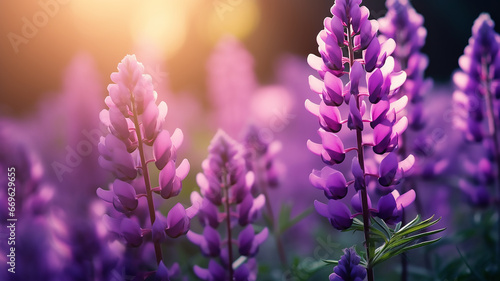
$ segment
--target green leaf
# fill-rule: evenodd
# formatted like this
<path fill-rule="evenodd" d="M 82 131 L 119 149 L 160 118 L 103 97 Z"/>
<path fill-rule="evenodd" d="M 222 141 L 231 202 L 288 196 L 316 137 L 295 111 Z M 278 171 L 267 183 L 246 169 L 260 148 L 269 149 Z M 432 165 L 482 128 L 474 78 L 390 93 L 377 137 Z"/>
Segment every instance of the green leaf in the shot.
<path fill-rule="evenodd" d="M 436 220 L 432 221 L 433 216 L 431 216 L 431 217 L 423 221 L 415 223 L 412 222 L 413 226 L 407 227 L 409 224 L 400 229 L 399 231 L 395 233 L 395 235 L 400 236 L 404 236 L 410 233 L 418 231 L 431 226 L 439 222 L 440 218 Z M 419 219 L 419 216 L 415 217 Z"/>
<path fill-rule="evenodd" d="M 441 228 L 441 229 L 436 230 L 418 234 L 413 236 L 411 236 L 397 240 L 390 244 L 389 243 L 388 249 L 394 248 L 408 243 L 424 237 L 427 236 L 428 236 L 441 232 L 445 230 L 445 228 Z"/>
<path fill-rule="evenodd" d="M 419 242 L 418 241 L 425 237 L 436 234 L 445 230 L 445 228 L 419 233 L 424 229 L 437 223 L 441 219 L 434 220 L 433 222 L 432 217 L 420 222 L 420 216 L 417 215 L 415 219 L 403 226 L 396 226 L 397 231 L 389 228 L 385 223 L 385 222 L 374 219 L 375 225 L 373 228 L 385 233 L 388 237 L 382 245 L 374 250 L 370 263 L 374 266 L 382 262 L 407 251 L 428 245 L 438 241 L 442 238 Z"/>
<path fill-rule="evenodd" d="M 337 265 L 338 265 L 339 261 L 337 260 L 324 260 L 322 261 L 328 264 Z"/>

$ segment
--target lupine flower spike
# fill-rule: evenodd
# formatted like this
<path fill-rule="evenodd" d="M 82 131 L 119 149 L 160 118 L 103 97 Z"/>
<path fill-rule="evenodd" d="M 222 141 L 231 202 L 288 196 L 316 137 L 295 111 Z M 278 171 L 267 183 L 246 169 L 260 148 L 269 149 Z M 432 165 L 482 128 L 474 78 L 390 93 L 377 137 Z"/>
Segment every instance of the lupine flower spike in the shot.
<path fill-rule="evenodd" d="M 423 115 L 423 98 L 424 94 L 432 85 L 432 80 L 428 79 L 424 80 L 424 72 L 428 65 L 428 57 L 420 52 L 425 43 L 427 32 L 423 25 L 424 20 L 423 16 L 417 13 L 408 0 L 387 0 L 386 4 L 388 11 L 386 15 L 378 20 L 381 37 L 391 38 L 395 41 L 396 45 L 393 55 L 395 62 L 395 70 L 405 70 L 407 75 L 407 79 L 393 99 L 397 99 L 403 96 L 408 96 L 409 103 L 402 115 L 407 115 L 409 118 L 409 129 L 418 130 L 422 129 L 425 125 L 425 121 Z M 407 131 L 400 136 L 399 147 L 398 153 L 403 158 L 413 151 L 414 144 L 408 136 Z M 411 188 L 417 189 L 415 177 L 418 175 L 412 171 L 412 175 L 408 177 L 401 187 L 403 192 Z M 407 264 L 407 259 L 405 255 L 402 258 L 402 269 L 403 280 L 406 280 Z M 416 198 L 416 208 L 418 213 L 422 212 L 421 202 Z M 422 166 L 421 162 L 417 161 L 416 166 Z M 402 222 L 406 221 L 405 215 Z M 397 116 L 398 119 L 402 116 Z"/>
<path fill-rule="evenodd" d="M 469 181 L 463 179 L 458 183 L 466 195 L 469 201 L 473 206 L 486 207 L 493 201 L 488 187 L 494 185 L 496 180 L 498 192 L 500 192 L 500 182 L 498 178 L 500 174 L 500 139 L 499 134 L 500 118 L 499 114 L 500 104 L 500 37 L 494 30 L 494 23 L 488 14 L 481 14 L 476 20 L 472 28 L 472 36 L 459 61 L 461 71 L 454 74 L 453 79 L 457 88 L 453 95 L 456 111 L 455 126 L 462 130 L 467 140 L 481 144 L 484 152 L 476 162 L 466 163 L 466 169 L 470 177 Z M 498 250 L 500 254 L 500 241 Z"/>
<path fill-rule="evenodd" d="M 106 217 L 109 230 L 131 247 L 138 247 L 146 241 L 153 241 L 158 267 L 158 276 L 166 275 L 162 263 L 162 254 L 160 244 L 169 236 L 174 238 L 188 232 L 191 218 L 196 214 L 196 206 L 186 209 L 178 202 L 165 217 L 158 211 L 159 205 L 155 205 L 157 194 L 165 200 L 178 195 L 182 188 L 182 181 L 189 173 L 189 162 L 185 159 L 177 166 L 177 150 L 181 144 L 183 137 L 182 133 L 178 128 L 172 135 L 162 128 L 167 112 L 167 105 L 163 102 L 156 104 L 157 95 L 153 88 L 151 77 L 144 73 L 144 66 L 137 61 L 135 55 L 127 55 L 118 66 L 118 72 L 111 73 L 111 80 L 115 83 L 108 86 L 109 95 L 104 101 L 110 110 L 103 110 L 100 115 L 101 122 L 109 128 L 109 134 L 101 139 L 98 147 L 100 153 L 99 164 L 117 177 L 108 190 L 98 188 L 97 193 L 100 198 L 109 203 L 121 214 L 114 217 Z M 151 161 L 159 171 L 159 186 L 153 188 L 150 173 Z"/>
<path fill-rule="evenodd" d="M 202 280 L 256 280 L 257 269 L 254 257 L 257 253 L 261 244 L 265 241 L 268 235 L 267 227 L 256 234 L 252 225 L 265 203 L 265 195 L 260 195 L 254 198 L 251 193 L 254 177 L 253 173 L 246 170 L 243 147 L 222 131 L 218 131 L 210 143 L 208 158 L 202 162 L 203 173 L 197 174 L 197 182 L 200 188 L 201 195 L 196 191 L 191 194 L 191 200 L 200 206 L 198 217 L 204 229 L 202 235 L 189 230 L 187 235 L 189 240 L 200 247 L 202 253 L 211 259 L 207 270 L 196 265 L 194 269 L 195 274 Z M 239 255 L 247 258 L 247 262 L 236 263 L 235 255 L 232 244 L 237 245 Z M 217 228 L 224 229 L 223 239 Z M 224 212 L 219 212 L 220 207 L 224 208 Z M 236 236 L 237 227 L 241 229 Z"/>
<path fill-rule="evenodd" d="M 254 184 L 251 189 L 252 194 L 257 195 L 262 193 L 265 197 L 265 204 L 270 228 L 271 228 L 276 240 L 278 250 L 278 254 L 283 267 L 287 267 L 287 261 L 285 249 L 282 239 L 279 226 L 276 221 L 268 190 L 271 188 L 276 188 L 279 183 L 280 170 L 275 160 L 276 155 L 281 149 L 282 144 L 278 141 L 269 142 L 263 139 L 257 127 L 253 126 L 249 126 L 244 139 L 245 155 L 246 165 L 248 170 L 253 172 L 255 176 Z"/>
<path fill-rule="evenodd" d="M 362 281 L 366 276 L 366 271 L 363 266 L 359 265 L 360 261 L 360 257 L 359 257 L 354 249 L 350 248 L 351 249 L 344 249 L 344 254 L 339 261 L 338 265 L 334 268 L 334 272 L 329 277 L 329 281 Z"/>
<path fill-rule="evenodd" d="M 389 224 L 400 222 L 404 208 L 415 200 L 415 192 L 410 190 L 401 196 L 395 188 L 414 163 L 412 154 L 402 161 L 398 161 L 397 152 L 398 138 L 407 129 L 408 121 L 406 117 L 397 118 L 398 114 L 402 114 L 408 100 L 406 96 L 395 98 L 406 77 L 405 71 L 395 72 L 395 62 L 391 55 L 396 47 L 393 39 L 383 40 L 377 37 L 378 27 L 377 21 L 368 19 L 370 11 L 365 7 L 360 7 L 361 0 L 337 0 L 331 9 L 333 17 L 324 19 L 324 28 L 317 37 L 321 57 L 309 55 L 308 64 L 319 73 L 320 79 L 312 76 L 309 79 L 311 89 L 321 97 L 319 105 L 307 100 L 306 108 L 319 119 L 321 143 L 308 141 L 307 145 L 310 150 L 321 157 L 326 166 L 321 171 L 313 170 L 309 178 L 313 186 L 323 191 L 328 200 L 328 204 L 315 201 L 315 207 L 319 214 L 328 218 L 334 228 L 342 230 L 361 225 L 365 236 L 366 267 L 368 280 L 373 280 L 373 267 L 377 262 L 374 244 L 371 238 L 370 224 L 373 217 L 377 217 Z M 337 134 L 345 125 L 356 134 L 356 145 L 348 148 Z M 356 156 L 352 156 L 351 169 L 352 175 L 345 175 L 331 167 L 344 162 L 349 151 L 356 151 Z M 375 185 L 378 194 L 382 195 L 375 208 L 367 192 L 368 185 Z M 348 185 L 353 185 L 356 193 L 351 200 L 351 206 L 354 212 L 340 200 L 348 195 Z M 338 108 L 344 104 L 349 113 L 343 118 Z M 376 159 L 381 159 L 378 166 L 370 164 Z M 373 153 L 365 152 L 365 147 L 372 147 Z M 362 215 L 362 222 L 355 221 L 358 215 Z M 349 79 L 345 85 L 342 78 Z"/>
<path fill-rule="evenodd" d="M 383 37 L 391 38 L 395 41 L 396 45 L 393 55 L 395 62 L 395 70 L 405 70 L 407 78 L 399 92 L 398 97 L 406 95 L 410 101 L 407 107 L 410 129 L 419 130 L 425 126 L 425 120 L 423 114 L 423 105 L 422 103 L 425 92 L 432 86 L 432 79 L 424 79 L 424 72 L 427 67 L 429 62 L 428 57 L 420 52 L 425 43 L 427 32 L 423 25 L 424 21 L 423 16 L 417 13 L 408 0 L 387 0 L 386 4 L 388 11 L 385 17 L 379 19 L 380 33 Z"/>

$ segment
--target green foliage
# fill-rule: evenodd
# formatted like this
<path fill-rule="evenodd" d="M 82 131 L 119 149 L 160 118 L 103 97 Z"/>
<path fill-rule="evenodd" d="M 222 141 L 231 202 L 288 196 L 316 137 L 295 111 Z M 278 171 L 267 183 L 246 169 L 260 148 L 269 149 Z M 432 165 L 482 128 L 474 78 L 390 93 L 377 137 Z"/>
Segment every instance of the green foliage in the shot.
<path fill-rule="evenodd" d="M 432 220 L 433 216 L 427 219 L 422 221 L 418 214 L 412 221 L 403 226 L 399 223 L 395 225 L 394 229 L 390 228 L 384 221 L 377 218 L 372 218 L 370 228 L 370 235 L 373 243 L 383 243 L 377 248 L 372 250 L 371 258 L 369 262 L 362 258 L 361 265 L 366 267 L 369 263 L 372 267 L 407 251 L 435 243 L 442 238 L 427 240 L 428 236 L 444 231 L 445 228 L 424 232 L 425 229 L 436 224 L 440 219 Z M 364 226 L 361 220 L 355 218 L 351 227 L 344 231 L 364 231 Z M 329 264 L 334 264 L 338 261 L 330 260 L 324 260 Z"/>

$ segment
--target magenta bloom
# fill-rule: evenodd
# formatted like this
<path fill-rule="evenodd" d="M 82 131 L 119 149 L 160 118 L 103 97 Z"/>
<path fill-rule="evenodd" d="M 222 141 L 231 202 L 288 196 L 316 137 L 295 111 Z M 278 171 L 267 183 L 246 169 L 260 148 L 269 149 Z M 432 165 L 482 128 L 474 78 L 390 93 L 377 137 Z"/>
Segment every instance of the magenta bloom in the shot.
<path fill-rule="evenodd" d="M 463 131 L 465 137 L 468 141 L 481 144 L 483 153 L 479 153 L 472 162 L 464 162 L 465 169 L 469 177 L 460 181 L 459 186 L 467 197 L 467 201 L 474 206 L 485 207 L 491 203 L 489 187 L 495 183 L 495 176 L 499 185 L 498 176 L 500 161 L 500 147 L 499 130 L 500 118 L 498 111 L 500 104 L 500 41 L 499 36 L 494 29 L 494 23 L 488 14 L 481 14 L 476 20 L 472 28 L 472 36 L 469 41 L 469 45 L 464 49 L 464 55 L 460 57 L 459 62 L 461 70 L 454 74 L 453 79 L 457 88 L 453 95 L 456 112 L 455 121 L 455 126 Z M 493 172 L 497 166 L 497 173 Z"/>
<path fill-rule="evenodd" d="M 199 246 L 203 255 L 211 258 L 208 270 L 195 265 L 194 272 L 201 280 L 255 280 L 256 272 L 256 266 L 248 266 L 254 262 L 253 258 L 233 269 L 234 255 L 233 244 L 238 247 L 239 255 L 251 258 L 258 254 L 259 246 L 267 239 L 269 229 L 265 228 L 257 234 L 251 224 L 256 220 L 265 202 L 265 198 L 262 194 L 254 198 L 251 193 L 254 180 L 254 174 L 246 169 L 244 148 L 220 129 L 213 138 L 209 147 L 209 156 L 202 162 L 203 173 L 198 174 L 197 180 L 202 196 L 196 190 L 191 196 L 193 202 L 200 206 L 198 216 L 204 228 L 203 234 L 198 234 L 192 231 L 188 232 L 187 237 L 193 243 Z M 237 223 L 244 228 L 236 237 L 235 233 Z M 225 227 L 225 235 L 221 236 L 217 229 L 221 225 Z M 221 258 L 221 264 L 217 263 L 213 258 Z M 219 207 L 223 208 L 225 212 L 219 212 Z"/>
<path fill-rule="evenodd" d="M 108 86 L 109 95 L 105 100 L 109 110 L 103 110 L 100 115 L 101 122 L 108 127 L 110 134 L 101 138 L 99 145 L 99 162 L 102 167 L 110 171 L 117 178 L 108 190 L 98 188 L 97 193 L 100 198 L 112 204 L 115 210 L 123 214 L 113 217 L 107 217 L 108 226 L 113 233 L 132 247 L 138 247 L 145 242 L 152 241 L 155 248 L 156 260 L 159 265 L 158 278 L 164 280 L 168 272 L 162 262 L 162 255 L 160 245 L 168 236 L 174 238 L 187 233 L 190 225 L 190 219 L 196 214 L 197 206 L 186 209 L 179 203 L 170 210 L 166 218 L 158 211 L 154 203 L 154 193 L 159 194 L 162 198 L 167 199 L 178 195 L 182 188 L 181 182 L 189 172 L 189 163 L 186 159 L 177 165 L 177 150 L 182 143 L 183 137 L 182 132 L 178 129 L 171 134 L 162 128 L 167 112 L 167 106 L 165 102 L 156 103 L 157 94 L 154 90 L 151 77 L 144 73 L 144 66 L 137 61 L 134 55 L 127 55 L 118 66 L 118 72 L 111 73 L 111 80 L 115 83 Z M 159 171 L 158 187 L 151 186 L 151 180 L 147 163 L 153 162 Z"/>
<path fill-rule="evenodd" d="M 363 281 L 366 276 L 366 271 L 363 266 L 359 265 L 360 261 L 360 257 L 357 255 L 355 250 L 351 248 L 347 249 L 344 249 L 344 254 L 341 258 L 338 265 L 334 268 L 334 272 L 329 277 L 329 281 Z"/>
<path fill-rule="evenodd" d="M 395 72 L 397 66 L 392 55 L 396 47 L 394 40 L 376 36 L 378 29 L 378 22 L 368 19 L 369 13 L 368 8 L 359 6 L 361 1 L 344 0 L 335 2 L 331 10 L 334 17 L 324 19 L 324 28 L 317 37 L 321 58 L 310 54 L 308 61 L 311 67 L 319 72 L 320 79 L 310 76 L 309 81 L 311 89 L 321 97 L 319 105 L 307 100 L 306 108 L 319 119 L 321 144 L 308 141 L 307 145 L 310 150 L 321 157 L 326 166 L 320 171 L 314 170 L 309 177 L 313 186 L 323 191 L 329 200 L 329 204 L 315 203 L 316 210 L 322 215 L 328 218 L 334 227 L 341 230 L 349 228 L 354 217 L 364 212 L 361 201 L 357 206 L 351 206 L 359 213 L 352 214 L 347 205 L 339 201 L 347 195 L 349 185 L 353 185 L 356 190 L 366 195 L 366 188 L 371 182 L 375 183 L 378 193 L 384 195 L 391 193 L 404 175 L 413 165 L 414 157 L 410 155 L 406 160 L 399 162 L 395 153 L 398 143 L 398 137 L 407 129 L 408 121 L 405 116 L 400 117 L 409 99 L 405 96 L 399 97 L 398 93 L 406 78 L 405 72 Z M 400 221 L 399 209 L 409 204 L 396 205 L 393 195 L 379 202 L 378 209 L 366 210 L 371 215 L 378 216 L 391 223 Z M 350 151 L 357 151 L 358 156 L 353 158 L 351 169 L 352 173 L 344 175 L 332 167 L 345 161 Z M 344 143 L 337 133 L 346 127 L 350 130 L 357 132 L 357 143 L 351 144 Z M 375 154 L 383 155 L 377 167 L 366 167 L 365 160 Z M 346 107 L 347 115 L 342 117 L 340 107 Z M 372 153 L 366 150 L 365 147 L 372 147 Z"/>
<path fill-rule="evenodd" d="M 429 89 L 432 84 L 432 79 L 424 79 L 424 72 L 427 67 L 429 62 L 428 57 L 420 52 L 425 43 L 427 31 L 423 25 L 424 21 L 423 16 L 417 13 L 408 0 L 388 0 L 386 4 L 388 11 L 386 15 L 378 20 L 381 34 L 385 37 L 394 39 L 396 46 L 393 55 L 396 64 L 395 68 L 398 70 L 404 70 L 407 75 L 406 81 L 402 87 L 401 93 L 407 96 L 409 100 L 408 112 L 409 123 L 411 128 L 417 130 L 421 129 L 425 124 L 423 113 L 423 99 L 425 92 Z"/>

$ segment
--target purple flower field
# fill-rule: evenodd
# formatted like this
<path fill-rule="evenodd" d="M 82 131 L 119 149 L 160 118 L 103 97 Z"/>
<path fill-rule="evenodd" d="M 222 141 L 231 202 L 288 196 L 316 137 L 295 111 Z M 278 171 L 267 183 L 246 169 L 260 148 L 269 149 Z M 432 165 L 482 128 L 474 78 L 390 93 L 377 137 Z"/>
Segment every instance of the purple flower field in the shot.
<path fill-rule="evenodd" d="M 27 2 L 3 1 L 0 7 L 0 118 L 0 280 L 95 280 L 201 280 L 214 281 L 293 280 L 367 281 L 380 280 L 500 280 L 500 27 L 500 13 L 495 1 L 332 0 L 328 1 L 281 0 L 151 1 L 106 0 L 43 0 Z"/>

